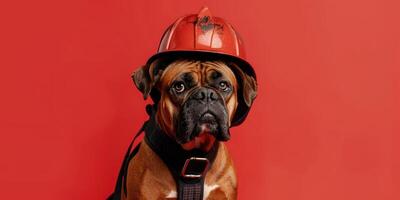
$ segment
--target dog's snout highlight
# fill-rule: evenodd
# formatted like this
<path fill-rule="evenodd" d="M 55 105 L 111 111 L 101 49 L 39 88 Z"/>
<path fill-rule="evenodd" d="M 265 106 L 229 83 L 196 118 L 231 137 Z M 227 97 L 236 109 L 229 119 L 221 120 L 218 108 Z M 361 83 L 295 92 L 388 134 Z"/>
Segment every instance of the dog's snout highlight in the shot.
<path fill-rule="evenodd" d="M 206 88 L 204 87 L 199 89 L 190 97 L 193 99 L 201 101 L 206 102 L 214 101 L 218 99 L 218 95 L 213 89 L 209 88 Z"/>

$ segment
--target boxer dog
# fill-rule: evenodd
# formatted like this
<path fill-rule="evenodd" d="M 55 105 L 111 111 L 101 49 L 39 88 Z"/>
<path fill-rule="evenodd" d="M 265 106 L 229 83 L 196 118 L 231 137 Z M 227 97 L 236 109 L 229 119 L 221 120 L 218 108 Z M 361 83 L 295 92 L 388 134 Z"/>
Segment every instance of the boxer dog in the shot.
<path fill-rule="evenodd" d="M 163 66 L 163 61 L 156 61 L 135 71 L 132 77 L 136 86 L 143 94 L 145 99 L 154 92 L 158 93 L 158 98 L 154 115 L 155 123 L 167 137 L 184 151 L 199 151 L 204 152 L 215 151 L 215 159 L 205 175 L 203 200 L 237 199 L 237 180 L 233 163 L 224 142 L 230 139 L 229 127 L 237 109 L 239 92 L 245 103 L 250 107 L 256 96 L 257 90 L 256 80 L 244 73 L 236 64 L 220 60 L 207 60 L 185 59 L 175 59 Z M 129 163 L 126 178 L 126 191 L 121 192 L 121 199 L 131 200 L 138 199 L 177 199 L 177 185 L 170 171 L 164 162 L 150 146 L 148 140 L 143 140 L 137 153 Z M 243 88 L 239 89 L 240 84 Z"/>

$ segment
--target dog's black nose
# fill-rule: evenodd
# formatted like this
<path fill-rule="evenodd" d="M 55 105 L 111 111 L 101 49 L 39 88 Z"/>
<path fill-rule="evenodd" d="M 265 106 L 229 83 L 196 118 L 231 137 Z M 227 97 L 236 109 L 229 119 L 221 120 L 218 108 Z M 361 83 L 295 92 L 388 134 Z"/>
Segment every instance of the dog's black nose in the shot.
<path fill-rule="evenodd" d="M 218 95 L 213 89 L 209 88 L 201 87 L 203 88 L 198 89 L 191 97 L 192 99 L 196 99 L 196 100 L 208 102 L 210 101 L 214 101 L 218 99 Z"/>

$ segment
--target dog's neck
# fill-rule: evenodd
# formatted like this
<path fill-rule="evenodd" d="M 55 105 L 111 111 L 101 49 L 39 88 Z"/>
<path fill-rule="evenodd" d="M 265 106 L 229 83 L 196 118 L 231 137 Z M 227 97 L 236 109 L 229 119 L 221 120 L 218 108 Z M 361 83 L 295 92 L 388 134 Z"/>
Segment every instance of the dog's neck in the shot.
<path fill-rule="evenodd" d="M 216 141 L 210 151 L 206 152 L 196 149 L 188 151 L 183 149 L 181 145 L 177 143 L 174 139 L 169 136 L 153 121 L 149 121 L 145 129 L 145 141 L 150 147 L 163 161 L 168 167 L 175 178 L 179 177 L 186 160 L 192 157 L 207 158 L 211 165 L 215 159 L 218 151 L 219 146 L 219 142 Z"/>
<path fill-rule="evenodd" d="M 160 126 L 157 122 L 156 117 L 157 104 L 146 106 L 146 111 L 150 118 L 146 123 L 144 127 L 145 137 L 145 141 L 150 147 L 163 161 L 168 167 L 172 174 L 175 179 L 179 179 L 186 160 L 193 157 L 204 158 L 208 159 L 210 168 L 217 155 L 218 150 L 219 146 L 219 142 L 215 141 L 208 153 L 198 149 L 194 149 L 189 151 L 183 149 L 181 145 L 177 143 L 175 139 L 169 136 Z"/>

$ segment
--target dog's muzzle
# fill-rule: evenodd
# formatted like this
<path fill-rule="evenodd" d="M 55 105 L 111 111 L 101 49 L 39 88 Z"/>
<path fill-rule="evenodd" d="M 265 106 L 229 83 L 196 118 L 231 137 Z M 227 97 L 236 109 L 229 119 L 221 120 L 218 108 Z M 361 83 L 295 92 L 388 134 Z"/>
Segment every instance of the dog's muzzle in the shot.
<path fill-rule="evenodd" d="M 189 93 L 187 99 L 182 106 L 182 108 L 177 121 L 176 120 L 177 129 L 176 138 L 178 142 L 182 144 L 190 141 L 203 132 L 206 132 L 214 136 L 217 140 L 226 141 L 230 139 L 228 116 L 227 109 L 223 97 L 215 89 L 207 87 L 198 87 Z"/>

